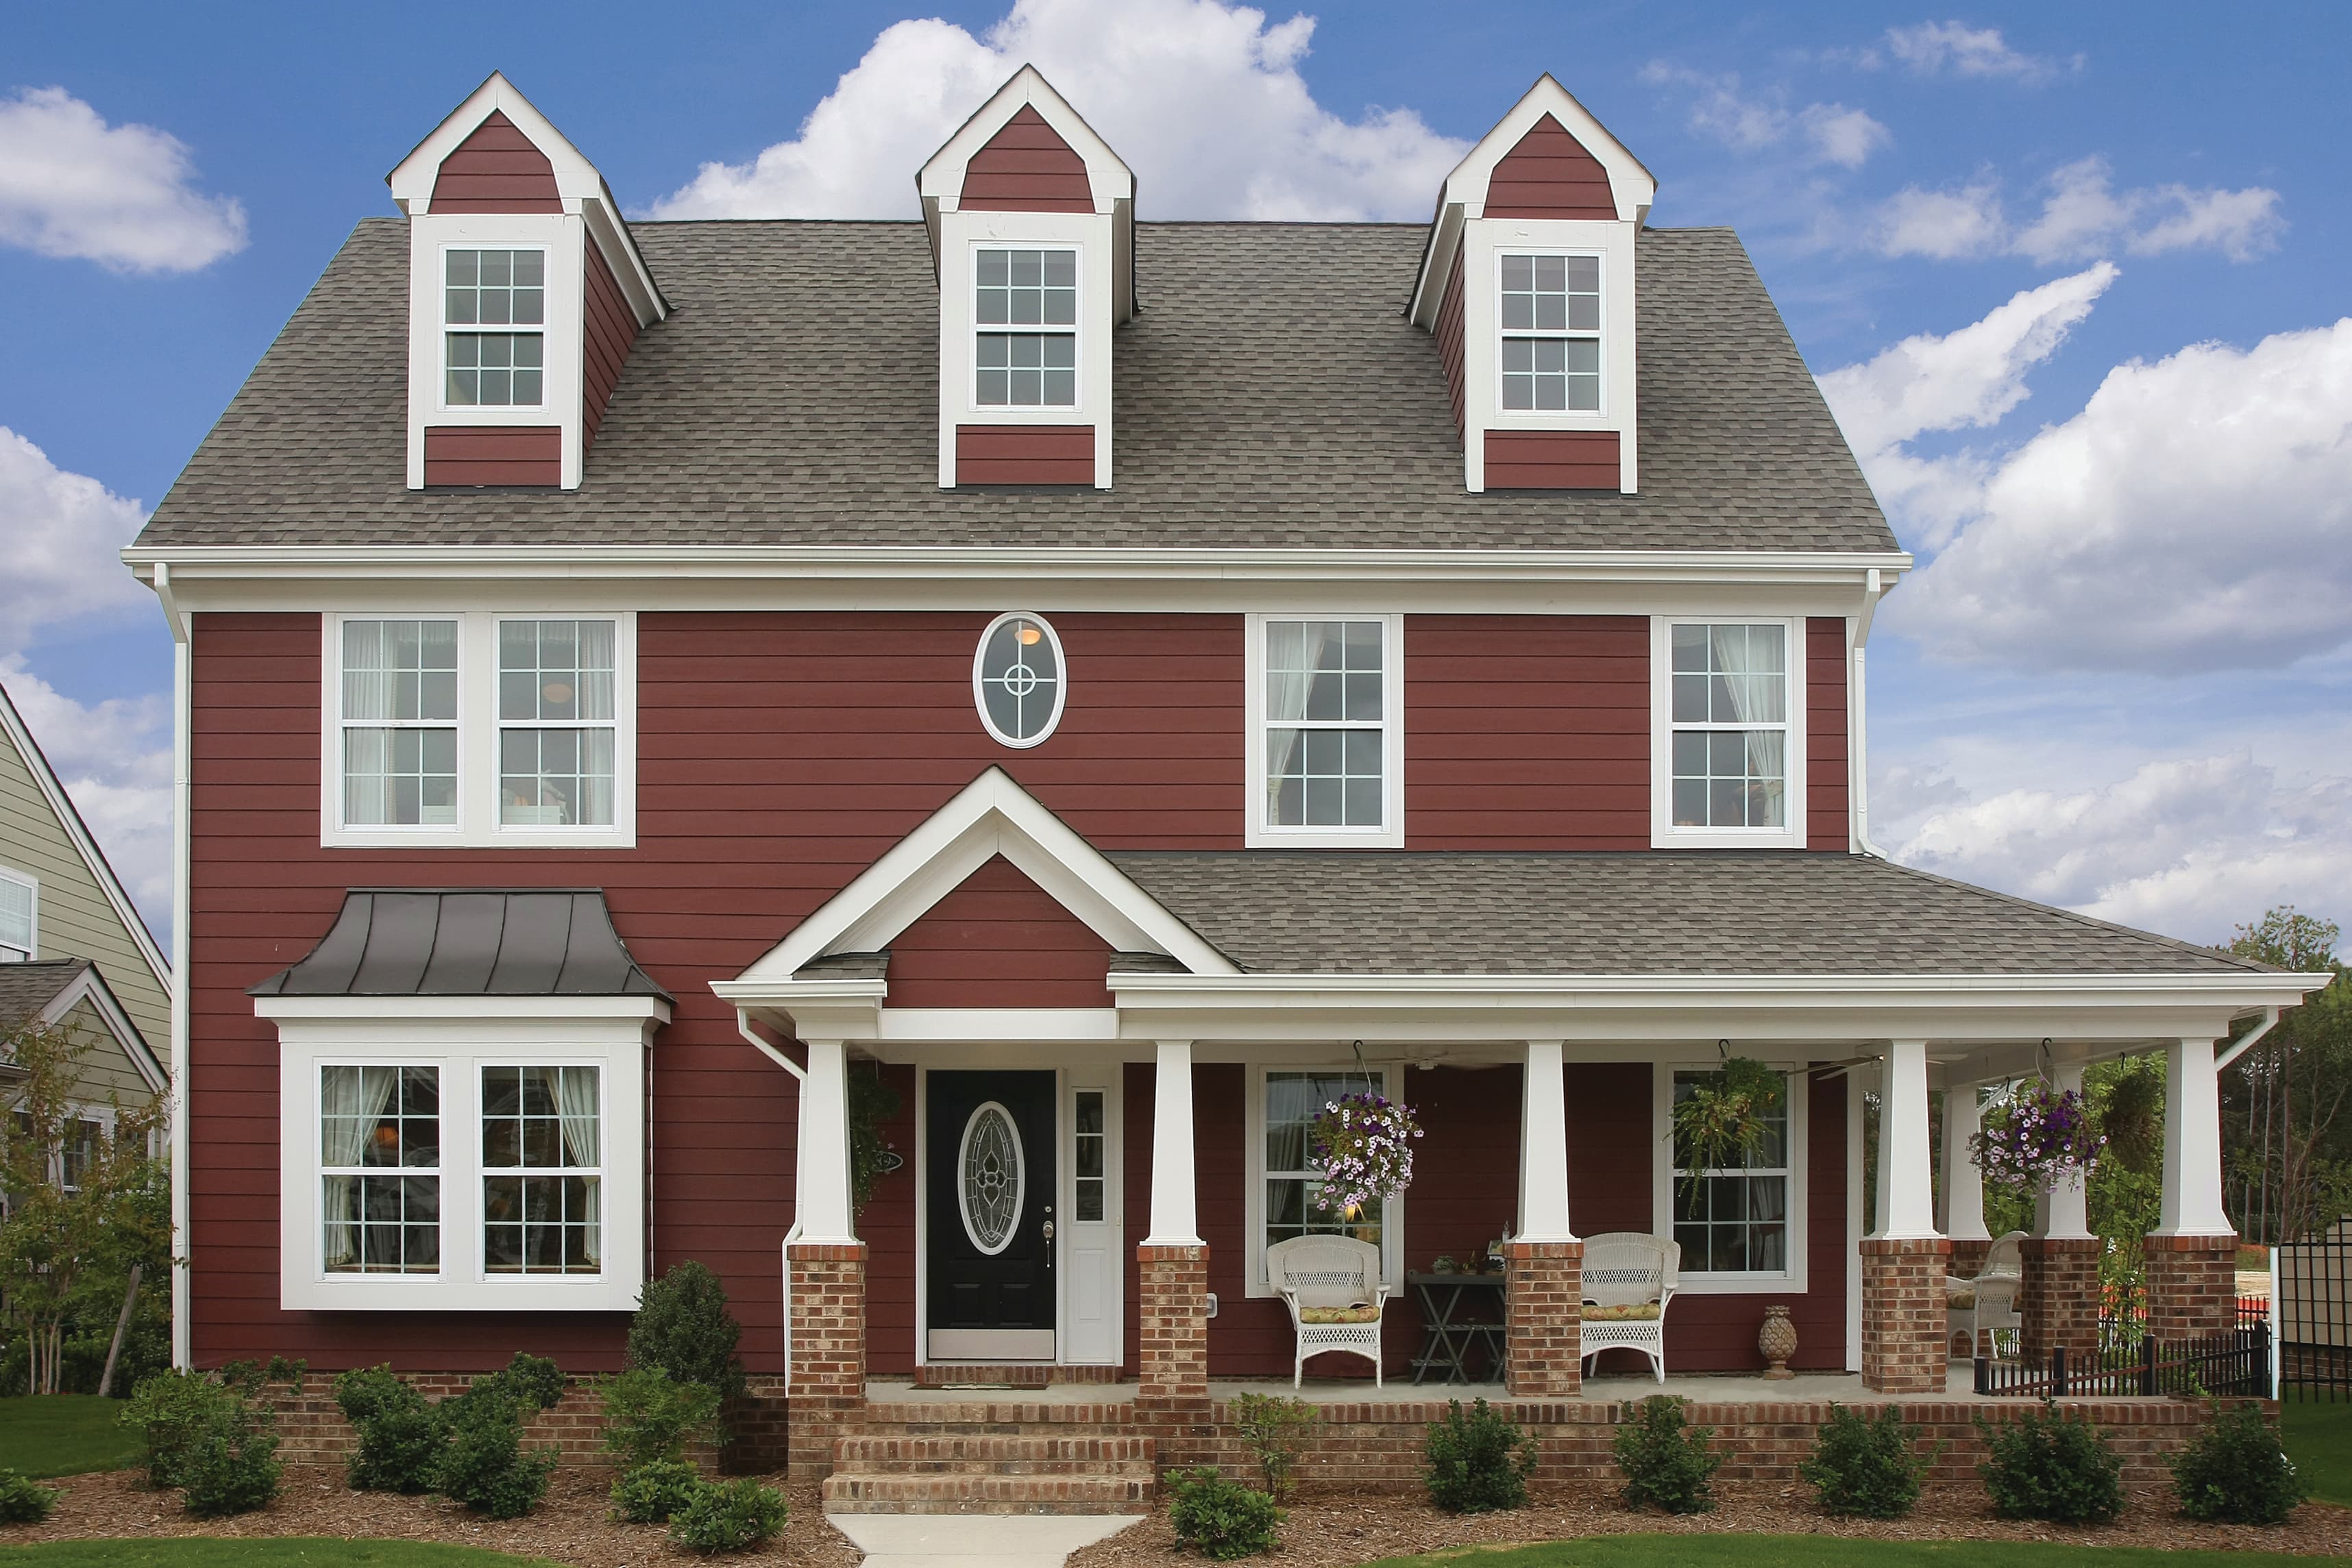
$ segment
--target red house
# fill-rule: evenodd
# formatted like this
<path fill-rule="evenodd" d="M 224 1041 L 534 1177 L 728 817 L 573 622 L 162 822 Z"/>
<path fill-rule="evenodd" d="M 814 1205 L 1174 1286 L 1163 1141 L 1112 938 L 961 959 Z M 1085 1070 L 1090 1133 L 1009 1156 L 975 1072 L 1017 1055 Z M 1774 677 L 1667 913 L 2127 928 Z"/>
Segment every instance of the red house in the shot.
<path fill-rule="evenodd" d="M 2218 1173 L 2214 1043 L 2311 980 L 1896 867 L 1869 846 L 1862 692 L 1873 610 L 1910 568 L 1735 235 L 1648 227 L 1652 175 L 1549 76 L 1446 178 L 1429 225 L 1148 222 L 1130 170 L 1049 84 L 1024 68 L 917 172 L 920 222 L 629 223 L 582 152 L 494 75 L 392 172 L 398 217 L 362 220 L 128 552 L 180 638 L 179 1353 L 200 1367 L 257 1354 L 464 1373 L 530 1347 L 581 1373 L 614 1367 L 641 1282 L 688 1258 L 724 1276 L 757 1384 L 789 1404 L 797 1467 L 910 1383 L 1100 1381 L 1105 1402 L 1186 1409 L 1218 1383 L 1292 1373 L 1294 1326 L 1266 1266 L 1280 1241 L 1339 1230 L 1378 1248 L 1384 1375 L 1406 1376 L 1425 1339 L 1415 1275 L 1505 1239 L 1507 1394 L 1573 1400 L 1584 1376 L 1582 1236 L 1649 1233 L 1680 1245 L 1664 1368 L 1753 1371 L 1766 1307 L 1790 1309 L 1798 1365 L 1900 1393 L 1946 1388 L 1945 1269 L 1988 1241 L 1967 1159 L 1931 1171 L 1930 1091 L 1946 1090 L 1947 1151 L 1963 1149 L 1981 1085 L 2157 1046 L 2171 1052 L 2170 1142 L 2152 1291 L 2163 1332 L 2218 1325 L 2233 1248 Z M 1305 1124 L 1328 1099 L 1370 1085 L 1413 1106 L 1425 1130 L 1408 1191 L 1345 1216 L 1322 1211 Z M 1739 1166 L 1678 1170 L 1670 1107 L 1733 1055 L 1787 1075 L 1771 1137 Z M 2089 1332 L 2096 1265 L 2079 1190 L 2059 1190 L 2026 1250 L 2028 1346 Z M 896 1095 L 889 1168 L 853 1206 L 853 1111 L 869 1075 Z M 1865 1083 L 1884 1099 L 1874 1214 L 1864 1214 Z"/>

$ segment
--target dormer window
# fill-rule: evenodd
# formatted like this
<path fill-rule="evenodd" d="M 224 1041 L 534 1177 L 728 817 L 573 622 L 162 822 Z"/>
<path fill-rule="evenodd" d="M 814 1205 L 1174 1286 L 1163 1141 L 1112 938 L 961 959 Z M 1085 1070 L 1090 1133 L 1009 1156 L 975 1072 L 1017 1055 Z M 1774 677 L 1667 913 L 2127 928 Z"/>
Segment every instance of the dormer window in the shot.
<path fill-rule="evenodd" d="M 537 248 L 450 248 L 445 252 L 446 401 L 449 406 L 540 407 L 543 401 L 546 252 Z"/>
<path fill-rule="evenodd" d="M 1506 411 L 1599 413 L 1601 407 L 1601 259 L 1598 256 L 1504 254 L 1500 257 L 1501 406 Z"/>
<path fill-rule="evenodd" d="M 1077 251 L 1073 248 L 1024 248 L 983 247 L 975 253 L 975 405 L 985 407 L 1076 407 L 1076 402 Z"/>

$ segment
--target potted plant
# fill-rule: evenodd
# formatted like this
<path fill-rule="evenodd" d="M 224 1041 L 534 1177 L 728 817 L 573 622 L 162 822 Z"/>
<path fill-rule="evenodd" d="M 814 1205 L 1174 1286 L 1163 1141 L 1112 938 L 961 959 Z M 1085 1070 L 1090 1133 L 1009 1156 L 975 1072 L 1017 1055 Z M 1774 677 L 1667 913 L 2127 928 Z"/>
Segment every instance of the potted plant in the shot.
<path fill-rule="evenodd" d="M 1980 1131 L 1970 1138 L 1970 1159 L 1986 1176 L 2021 1185 L 2031 1194 L 2047 1190 L 2071 1175 L 2087 1179 L 2106 1141 L 2095 1128 L 2082 1094 L 2074 1090 L 2054 1091 L 2047 1082 L 2037 1078 L 1986 1109 Z"/>
<path fill-rule="evenodd" d="M 1406 1190 L 1412 1177 L 1412 1142 L 1423 1134 L 1410 1107 L 1369 1091 L 1329 1100 L 1310 1125 L 1310 1155 L 1325 1176 L 1316 1200 L 1323 1211 L 1356 1218 L 1367 1207 Z"/>

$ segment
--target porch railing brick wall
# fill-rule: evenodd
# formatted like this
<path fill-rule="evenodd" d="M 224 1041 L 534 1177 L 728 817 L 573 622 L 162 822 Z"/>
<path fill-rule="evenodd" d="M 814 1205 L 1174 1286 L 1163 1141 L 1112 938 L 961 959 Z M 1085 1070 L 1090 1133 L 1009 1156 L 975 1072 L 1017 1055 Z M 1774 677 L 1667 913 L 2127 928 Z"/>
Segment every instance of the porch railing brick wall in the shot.
<path fill-rule="evenodd" d="M 1507 1343 L 1504 1377 L 1507 1390 L 1513 1398 L 1558 1398 L 1576 1395 L 1581 1390 L 1581 1268 L 1584 1249 L 1582 1242 L 1513 1242 L 1504 1247 L 1507 1276 L 1506 1294 Z"/>
<path fill-rule="evenodd" d="M 865 1405 L 866 1245 L 855 1243 L 792 1243 L 786 1249 L 791 1288 L 791 1341 L 787 1415 L 790 1472 L 794 1479 L 821 1477 L 828 1468 L 834 1437 L 853 1427 Z"/>
<path fill-rule="evenodd" d="M 1139 1264 L 1139 1400 L 1150 1403 L 1206 1401 L 1208 1382 L 1207 1249 L 1205 1246 L 1140 1245 L 1136 1251 Z"/>
<path fill-rule="evenodd" d="M 1948 1366 L 1946 1279 L 1951 1243 L 1940 1237 L 1904 1238 L 1866 1238 L 1861 1242 L 1863 1382 L 1874 1392 L 1898 1394 L 1939 1394 L 1947 1388 Z"/>
<path fill-rule="evenodd" d="M 2021 1350 L 2028 1359 L 2045 1359 L 2053 1350 L 2063 1346 L 2071 1358 L 2095 1354 L 2098 1345 L 2101 1297 L 2098 1270 L 2102 1244 L 2096 1237 L 2029 1237 L 2022 1243 L 2021 1280 L 2018 1301 Z"/>
<path fill-rule="evenodd" d="M 2236 1326 L 2236 1236 L 2149 1236 L 2144 1238 L 2145 1278 L 2147 1307 L 2147 1333 L 2165 1343 L 2231 1332 Z"/>

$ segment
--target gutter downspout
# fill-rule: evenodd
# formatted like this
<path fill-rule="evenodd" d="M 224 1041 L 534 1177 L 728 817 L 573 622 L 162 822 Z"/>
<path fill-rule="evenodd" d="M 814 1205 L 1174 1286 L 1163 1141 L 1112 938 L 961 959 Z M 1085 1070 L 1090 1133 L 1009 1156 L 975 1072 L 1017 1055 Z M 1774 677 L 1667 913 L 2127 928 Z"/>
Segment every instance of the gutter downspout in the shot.
<path fill-rule="evenodd" d="M 2263 1021 L 2252 1030 L 2215 1059 L 2214 1069 L 2217 1074 L 2235 1061 L 2273 1028 L 2279 1023 L 2283 1008 L 2273 1005 L 2264 1008 Z"/>
<path fill-rule="evenodd" d="M 1864 854 L 1883 859 L 1891 858 L 1870 838 L 1867 764 L 1866 701 L 1866 647 L 1877 605 L 1885 591 L 1880 568 L 1868 568 L 1861 613 L 1852 623 L 1849 709 L 1850 790 L 1853 805 L 1854 847 Z"/>
<path fill-rule="evenodd" d="M 166 1096 L 171 1184 L 172 1364 L 180 1370 L 193 1367 L 191 1309 L 189 1183 L 190 1136 L 187 1081 L 189 1020 L 189 957 L 192 774 L 191 763 L 192 665 L 189 619 L 178 605 L 167 563 L 155 563 L 152 584 L 167 620 L 173 645 L 173 815 L 171 1031 Z"/>
<path fill-rule="evenodd" d="M 782 1331 L 783 1371 L 788 1399 L 793 1366 L 792 1272 L 788 1249 L 803 1234 L 799 1212 L 799 1182 L 795 1177 L 795 1214 L 782 1244 Z M 756 1031 L 745 1010 L 737 1008 L 739 1035 L 761 1053 L 788 1072 L 797 1083 L 805 1084 L 805 1070 Z"/>

